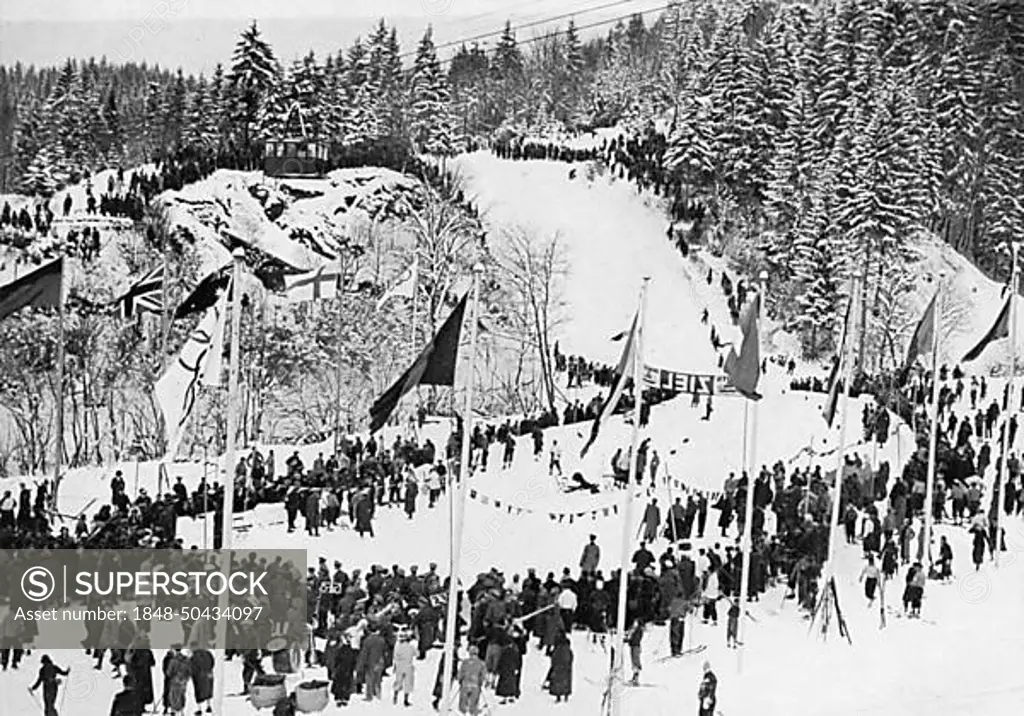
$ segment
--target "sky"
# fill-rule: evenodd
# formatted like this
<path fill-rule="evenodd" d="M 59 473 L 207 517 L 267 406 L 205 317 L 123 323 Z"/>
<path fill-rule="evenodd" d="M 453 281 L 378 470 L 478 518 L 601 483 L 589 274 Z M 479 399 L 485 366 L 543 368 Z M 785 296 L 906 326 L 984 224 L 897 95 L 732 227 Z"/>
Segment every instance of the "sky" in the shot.
<path fill-rule="evenodd" d="M 523 3 L 506 0 L 289 0 L 176 0 L 65 0 L 0 0 L 0 17 L 9 22 L 41 21 L 45 22 L 137 20 L 162 5 L 168 8 L 157 10 L 182 19 L 232 19 L 251 16 L 261 18 L 298 18 L 331 17 L 364 18 L 368 16 L 393 15 L 404 16 L 435 13 L 445 15 L 464 16 L 511 8 L 524 4 L 566 5 L 558 0 L 550 0 L 546 3 L 528 0 Z"/>
<path fill-rule="evenodd" d="M 381 17 L 398 29 L 403 51 L 412 50 L 428 24 L 433 26 L 436 43 L 455 41 L 500 29 L 506 19 L 520 25 L 574 13 L 579 27 L 635 12 L 664 7 L 666 0 L 37 0 L 0 0 L 0 64 L 58 65 L 68 58 L 106 57 L 113 62 L 142 61 L 172 68 L 182 67 L 187 73 L 210 72 L 218 62 L 228 63 L 238 33 L 255 18 L 281 61 L 287 63 L 313 49 L 318 55 L 335 52 L 359 36 L 366 36 Z M 521 40 L 549 27 L 543 24 L 519 32 Z M 606 33 L 607 25 L 581 34 Z M 561 17 L 553 24 L 564 27 L 569 19 Z M 653 21 L 656 12 L 645 17 Z"/>

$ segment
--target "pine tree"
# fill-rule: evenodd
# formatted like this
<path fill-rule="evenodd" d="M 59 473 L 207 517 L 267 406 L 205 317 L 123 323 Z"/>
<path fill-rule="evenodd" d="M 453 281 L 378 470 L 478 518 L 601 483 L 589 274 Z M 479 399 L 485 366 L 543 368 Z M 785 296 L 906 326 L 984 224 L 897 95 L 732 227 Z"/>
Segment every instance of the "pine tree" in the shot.
<path fill-rule="evenodd" d="M 348 53 L 346 86 L 348 90 L 348 98 L 351 124 L 358 134 L 358 143 L 365 144 L 375 141 L 381 134 L 379 120 L 381 113 L 379 102 L 379 87 L 373 80 L 369 52 L 358 37 Z"/>
<path fill-rule="evenodd" d="M 388 29 L 382 18 L 370 42 L 369 76 L 370 86 L 375 88 L 376 96 L 375 108 L 376 114 L 375 121 L 379 135 L 396 137 L 401 133 L 403 125 L 402 74 L 401 60 L 399 56 L 400 50 L 395 29 Z"/>
<path fill-rule="evenodd" d="M 166 103 L 164 107 L 165 114 L 163 118 L 164 134 L 163 146 L 170 152 L 175 153 L 181 145 L 185 125 L 186 117 L 188 90 L 182 70 L 179 68 L 175 78 L 168 90 L 166 96 Z"/>
<path fill-rule="evenodd" d="M 453 119 L 449 109 L 449 93 L 446 79 L 441 70 L 432 36 L 432 29 L 429 25 L 419 44 L 412 72 L 410 92 L 411 98 L 411 136 L 414 148 L 424 153 L 443 156 L 452 154 L 456 145 Z"/>
<path fill-rule="evenodd" d="M 232 118 L 241 128 L 243 145 L 251 152 L 251 144 L 259 130 L 260 123 L 266 121 L 264 104 L 278 85 L 281 78 L 280 68 L 269 45 L 263 39 L 255 20 L 241 35 L 234 50 L 229 78 L 234 92 L 236 105 L 233 107 Z"/>
<path fill-rule="evenodd" d="M 43 145 L 28 166 L 22 176 L 20 182 L 22 191 L 30 195 L 48 198 L 66 185 L 70 177 L 62 168 L 67 164 L 63 154 L 63 146 L 59 143 Z"/>
<path fill-rule="evenodd" d="M 116 87 L 111 87 L 108 93 L 103 108 L 103 117 L 107 130 L 109 138 L 108 149 L 115 156 L 120 157 L 123 151 L 125 139 L 121 123 L 120 111 L 118 105 Z"/>
<path fill-rule="evenodd" d="M 840 298 L 839 288 L 841 272 L 840 263 L 835 255 L 829 218 L 829 208 L 823 192 L 818 191 L 808 198 L 807 208 L 800 217 L 795 229 L 792 271 L 799 288 L 796 319 L 803 330 L 802 334 L 805 356 L 815 357 L 832 348 L 831 342 L 834 328 L 837 322 L 837 310 Z"/>
<path fill-rule="evenodd" d="M 151 161 L 155 158 L 155 154 L 163 150 L 162 138 L 164 134 L 164 119 L 166 115 L 166 106 L 164 89 L 158 81 L 150 81 L 145 102 L 145 110 L 144 131 L 147 138 L 146 153 L 146 161 Z"/>
<path fill-rule="evenodd" d="M 507 20 L 494 52 L 490 65 L 495 91 L 494 95 L 495 111 L 499 118 L 514 122 L 518 121 L 518 113 L 524 109 L 522 94 L 524 87 L 524 58 L 518 46 L 515 33 Z"/>

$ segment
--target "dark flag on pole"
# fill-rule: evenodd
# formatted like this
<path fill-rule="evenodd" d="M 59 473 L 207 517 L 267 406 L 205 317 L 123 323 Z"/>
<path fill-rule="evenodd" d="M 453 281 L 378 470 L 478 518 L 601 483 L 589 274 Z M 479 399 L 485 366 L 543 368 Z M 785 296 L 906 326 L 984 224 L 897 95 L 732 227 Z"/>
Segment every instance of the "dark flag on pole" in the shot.
<path fill-rule="evenodd" d="M 0 287 L 0 321 L 22 309 L 27 307 L 38 308 L 56 308 L 60 305 L 62 289 L 63 258 L 58 259 Z"/>
<path fill-rule="evenodd" d="M 740 319 L 740 326 L 743 336 L 740 352 L 737 356 L 734 348 L 730 348 L 724 367 L 732 385 L 745 397 L 752 400 L 759 400 L 762 396 L 756 392 L 761 370 L 760 348 L 758 324 L 760 309 L 760 297 L 758 294 L 748 305 Z"/>
<path fill-rule="evenodd" d="M 374 433 L 384 426 L 403 396 L 418 385 L 434 385 L 453 386 L 463 319 L 469 295 L 467 292 L 431 341 L 423 350 L 409 369 L 386 391 L 375 401 L 370 410 L 371 421 L 370 432 Z"/>
<path fill-rule="evenodd" d="M 983 353 L 990 343 L 1009 336 L 1009 320 L 1011 301 L 1014 298 L 1012 293 L 1007 298 L 993 325 L 977 345 L 968 352 L 963 358 L 963 362 L 970 362 L 976 360 Z"/>
<path fill-rule="evenodd" d="M 898 377 L 898 385 L 901 387 L 905 385 L 910 372 L 918 358 L 934 350 L 936 338 L 934 328 L 935 322 L 936 301 L 938 294 L 937 292 L 929 303 L 917 326 L 909 344 L 907 357 Z"/>
<path fill-rule="evenodd" d="M 173 316 L 175 320 L 180 319 L 192 314 L 204 312 L 216 304 L 222 291 L 226 290 L 230 282 L 232 270 L 231 263 L 209 274 L 201 280 L 187 297 L 175 309 Z"/>
<path fill-rule="evenodd" d="M 614 412 L 622 395 L 626 383 L 631 373 L 630 369 L 634 361 L 637 341 L 637 333 L 639 314 L 635 314 L 631 329 L 627 332 L 628 338 L 616 370 L 616 381 L 610 395 L 603 405 L 592 426 L 591 433 L 586 443 L 581 450 L 580 457 L 584 457 L 597 438 L 602 422 L 606 421 Z M 639 387 L 634 386 L 634 390 L 639 395 Z"/>
<path fill-rule="evenodd" d="M 851 309 L 853 302 L 852 296 L 847 304 L 842 329 L 840 344 L 836 357 L 829 375 L 827 400 L 823 412 L 823 416 L 828 426 L 832 426 L 837 409 L 841 378 L 841 363 L 846 351 L 846 345 Z"/>

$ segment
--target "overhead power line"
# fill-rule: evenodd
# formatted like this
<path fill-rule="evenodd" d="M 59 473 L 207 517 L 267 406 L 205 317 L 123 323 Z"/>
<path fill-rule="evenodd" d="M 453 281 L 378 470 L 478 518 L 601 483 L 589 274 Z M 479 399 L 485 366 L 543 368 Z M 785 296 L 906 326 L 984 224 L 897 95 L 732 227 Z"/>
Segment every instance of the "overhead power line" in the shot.
<path fill-rule="evenodd" d="M 678 0 L 671 0 L 667 3 L 646 10 L 620 15 L 612 18 L 576 26 L 575 30 L 579 32 L 617 23 L 635 16 L 643 17 L 650 14 L 664 11 L 675 5 Z M 517 41 L 517 46 L 520 47 L 544 40 L 550 37 L 555 37 L 567 34 L 567 29 L 556 29 L 545 35 Z M 453 58 L 438 61 L 442 66 L 450 64 Z"/>
<path fill-rule="evenodd" d="M 637 0 L 615 0 L 603 4 L 568 12 L 518 25 L 513 25 L 512 29 L 518 31 L 549 24 L 561 20 L 587 14 L 622 5 L 635 3 Z M 445 49 L 501 35 L 504 31 L 504 26 L 500 29 L 435 45 L 436 50 Z M 399 55 L 399 59 L 415 56 L 417 51 L 408 51 Z M 517 44 L 525 44 L 524 41 Z M 637 13 L 631 13 L 627 16 Z"/>

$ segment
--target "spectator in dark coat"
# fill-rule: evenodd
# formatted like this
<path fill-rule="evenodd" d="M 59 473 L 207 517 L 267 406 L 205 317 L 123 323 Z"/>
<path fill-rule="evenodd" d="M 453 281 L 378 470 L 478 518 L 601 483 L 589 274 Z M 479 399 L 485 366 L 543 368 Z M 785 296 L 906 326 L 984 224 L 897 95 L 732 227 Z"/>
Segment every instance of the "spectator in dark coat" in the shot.
<path fill-rule="evenodd" d="M 410 477 L 406 484 L 406 489 L 404 497 L 404 510 L 410 520 L 415 515 L 416 500 L 418 496 L 418 486 L 414 478 Z"/>
<path fill-rule="evenodd" d="M 212 713 L 210 701 L 213 697 L 214 677 L 214 657 L 210 651 L 194 646 L 190 658 L 190 668 L 197 714 L 204 703 L 206 704 L 206 713 Z"/>
<path fill-rule="evenodd" d="M 518 699 L 521 693 L 522 654 L 517 643 L 513 640 L 509 640 L 502 648 L 497 667 L 497 680 L 495 694 L 504 704 Z"/>
<path fill-rule="evenodd" d="M 124 688 L 120 693 L 116 694 L 112 703 L 110 712 L 110 716 L 141 716 L 144 712 L 144 708 L 141 702 L 140 695 L 135 686 L 131 675 L 126 675 L 123 679 L 123 684 Z"/>
<path fill-rule="evenodd" d="M 152 652 L 148 647 L 149 643 L 148 638 L 143 632 L 139 638 L 139 643 L 130 653 L 127 663 L 128 676 L 132 679 L 133 691 L 141 708 L 144 709 L 154 703 L 154 694 L 152 676 L 152 669 L 155 665 L 155 659 Z"/>
<path fill-rule="evenodd" d="M 556 702 L 567 701 L 572 692 L 573 660 L 573 653 L 568 638 L 562 638 L 550 654 L 550 667 L 547 680 L 549 693 L 555 697 Z"/>
<path fill-rule="evenodd" d="M 309 535 L 314 536 L 319 536 L 319 528 L 321 519 L 320 510 L 320 501 L 318 491 L 314 490 L 310 490 L 305 497 L 304 513 L 306 525 L 306 529 Z"/>
<path fill-rule="evenodd" d="M 355 513 L 355 525 L 357 533 L 362 537 L 365 533 L 369 533 L 370 537 L 374 537 L 372 522 L 374 511 L 374 505 L 372 497 L 369 491 L 365 491 L 356 498 Z"/>

